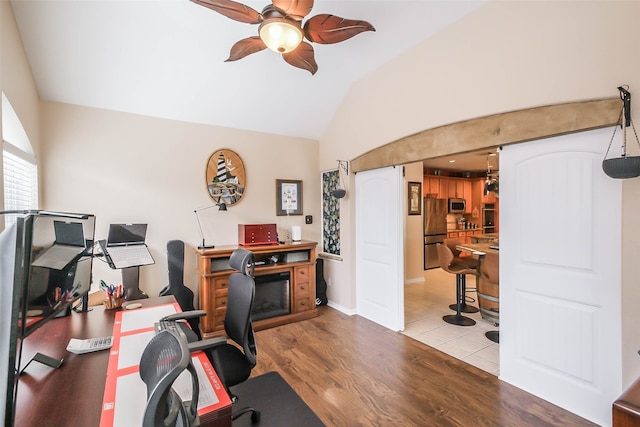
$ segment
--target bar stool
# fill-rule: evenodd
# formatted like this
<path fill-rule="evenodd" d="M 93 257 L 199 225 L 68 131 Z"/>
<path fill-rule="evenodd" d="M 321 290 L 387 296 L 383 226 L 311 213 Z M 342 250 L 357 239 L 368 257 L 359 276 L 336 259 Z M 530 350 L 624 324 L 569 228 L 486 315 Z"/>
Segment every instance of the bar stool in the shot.
<path fill-rule="evenodd" d="M 494 253 L 487 253 L 480 256 L 479 273 L 477 277 L 477 288 L 478 302 L 482 318 L 490 322 L 495 326 L 499 326 L 499 255 Z M 488 339 L 499 344 L 499 331 L 489 331 L 484 334 Z"/>
<path fill-rule="evenodd" d="M 453 263 L 457 265 L 465 265 L 469 268 L 474 269 L 478 269 L 478 261 L 471 257 L 460 257 L 461 251 L 456 248 L 461 243 L 460 240 L 452 238 L 446 238 L 443 242 L 451 251 L 453 255 Z M 466 303 L 468 299 L 472 302 L 476 300 L 467 296 L 467 292 L 471 292 L 476 291 L 476 288 L 467 289 L 466 284 L 466 275 L 463 284 L 462 294 L 464 297 L 462 301 L 461 312 L 468 313 L 475 313 L 479 311 L 479 309 Z M 457 311 L 457 302 L 449 306 L 450 309 Z"/>
<path fill-rule="evenodd" d="M 464 290 L 466 279 L 466 274 L 476 274 L 476 269 L 472 269 L 468 265 L 459 263 L 454 263 L 454 257 L 452 252 L 446 245 L 438 243 L 436 245 L 440 267 L 447 272 L 456 275 L 456 315 L 443 315 L 443 320 L 448 323 L 461 326 L 472 326 L 476 324 L 475 320 L 461 315 L 461 311 L 465 296 Z"/>

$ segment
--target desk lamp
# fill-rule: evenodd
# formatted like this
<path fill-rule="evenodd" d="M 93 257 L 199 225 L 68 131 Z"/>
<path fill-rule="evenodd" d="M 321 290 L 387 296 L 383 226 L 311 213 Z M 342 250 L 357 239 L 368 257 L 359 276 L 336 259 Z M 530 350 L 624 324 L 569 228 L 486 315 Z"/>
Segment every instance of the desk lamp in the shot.
<path fill-rule="evenodd" d="M 221 202 L 213 205 L 208 206 L 194 210 L 194 213 L 196 217 L 201 235 L 202 239 L 202 244 L 197 248 L 202 250 L 207 249 L 211 249 L 215 248 L 215 245 L 206 245 L 205 238 L 199 217 L 198 212 L 209 209 L 218 206 L 220 211 L 227 211 L 227 207 L 225 203 Z"/>

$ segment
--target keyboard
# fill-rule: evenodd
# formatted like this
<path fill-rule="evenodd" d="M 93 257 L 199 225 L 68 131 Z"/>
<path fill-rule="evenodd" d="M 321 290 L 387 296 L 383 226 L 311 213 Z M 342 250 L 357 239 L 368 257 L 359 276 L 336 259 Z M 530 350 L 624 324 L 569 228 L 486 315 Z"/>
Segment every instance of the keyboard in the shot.
<path fill-rule="evenodd" d="M 86 339 L 78 339 L 72 338 L 69 342 L 67 347 L 67 351 L 77 354 L 82 354 L 97 351 L 108 349 L 112 346 L 113 336 L 104 336 L 106 337 L 101 337 Z"/>
<path fill-rule="evenodd" d="M 154 261 L 145 245 L 134 245 L 132 246 L 120 246 L 108 247 L 108 253 L 116 268 L 124 268 L 133 266 L 146 265 L 154 263 Z"/>
<path fill-rule="evenodd" d="M 70 246 L 54 245 L 42 254 L 39 258 L 34 261 L 32 265 L 56 269 L 60 270 L 67 266 L 72 261 L 85 249 L 84 247 Z"/>

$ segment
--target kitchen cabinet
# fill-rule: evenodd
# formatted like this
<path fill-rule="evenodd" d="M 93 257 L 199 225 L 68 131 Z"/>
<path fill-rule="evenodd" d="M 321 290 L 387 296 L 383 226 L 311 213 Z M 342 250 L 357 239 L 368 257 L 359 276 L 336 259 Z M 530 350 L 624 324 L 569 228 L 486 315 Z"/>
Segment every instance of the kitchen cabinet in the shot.
<path fill-rule="evenodd" d="M 466 205 L 465 214 L 473 215 L 474 213 L 477 215 L 470 218 L 471 222 L 476 223 L 479 227 L 482 223 L 482 204 L 494 204 L 495 217 L 492 222 L 493 227 L 497 232 L 498 214 L 498 199 L 493 191 L 484 196 L 484 190 L 485 178 L 471 178 L 473 179 L 430 176 L 425 176 L 423 182 L 424 194 L 436 194 L 438 198 L 444 199 L 453 198 L 460 198 L 466 200 Z"/>
<path fill-rule="evenodd" d="M 465 198 L 466 204 L 466 208 L 465 213 L 469 213 L 468 214 L 472 213 L 473 205 L 473 199 L 472 182 L 469 180 L 463 180 L 462 183 L 463 190 L 462 192 L 464 200 Z"/>
<path fill-rule="evenodd" d="M 441 185 L 440 178 L 432 177 L 425 177 L 423 184 L 423 189 L 425 196 L 428 194 L 433 194 L 437 195 L 436 198 L 442 198 L 441 193 Z"/>
<path fill-rule="evenodd" d="M 453 238 L 457 239 L 462 243 L 467 244 L 472 242 L 471 236 L 479 235 L 483 234 L 482 229 L 468 229 L 465 230 L 448 231 L 447 236 L 449 238 Z"/>

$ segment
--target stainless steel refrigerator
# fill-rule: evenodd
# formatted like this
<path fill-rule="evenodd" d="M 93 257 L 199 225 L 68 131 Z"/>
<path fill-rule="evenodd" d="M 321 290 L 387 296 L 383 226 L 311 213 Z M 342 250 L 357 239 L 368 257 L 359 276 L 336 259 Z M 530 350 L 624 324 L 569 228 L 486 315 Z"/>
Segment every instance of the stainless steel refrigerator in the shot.
<path fill-rule="evenodd" d="M 424 253 L 424 270 L 439 267 L 436 243 L 442 243 L 447 235 L 447 228 L 446 217 L 448 208 L 446 199 L 424 198 L 424 242 L 425 246 Z"/>

